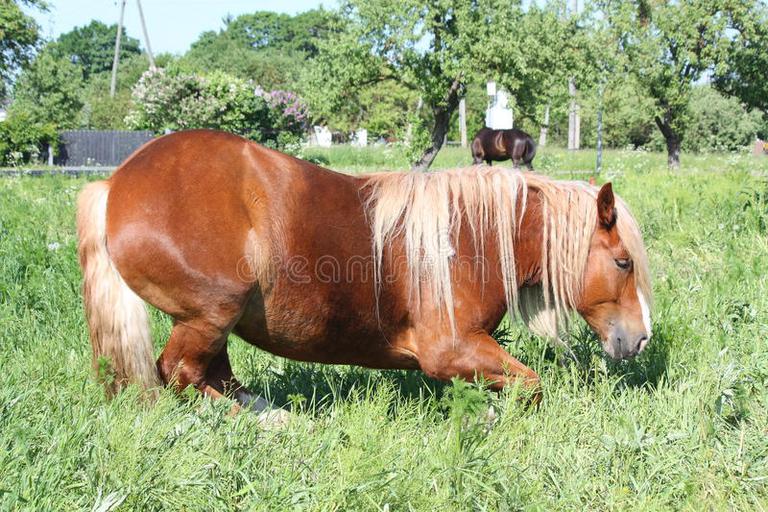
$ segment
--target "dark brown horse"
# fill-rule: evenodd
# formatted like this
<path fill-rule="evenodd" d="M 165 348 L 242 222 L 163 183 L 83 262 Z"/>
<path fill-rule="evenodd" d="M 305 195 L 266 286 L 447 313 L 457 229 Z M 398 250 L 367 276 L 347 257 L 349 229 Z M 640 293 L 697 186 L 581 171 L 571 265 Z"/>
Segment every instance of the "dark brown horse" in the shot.
<path fill-rule="evenodd" d="M 385 368 L 419 369 L 438 379 L 483 377 L 496 389 L 515 381 L 538 391 L 539 376 L 502 349 L 490 334 L 509 310 L 536 331 L 555 338 L 569 311 L 577 310 L 598 334 L 608 354 L 616 358 L 630 357 L 643 350 L 650 336 L 648 268 L 640 232 L 626 207 L 613 194 L 610 183 L 598 190 L 584 183 L 568 183 L 500 168 L 480 167 L 473 172 L 387 173 L 355 177 L 336 173 L 229 134 L 201 130 L 173 134 L 151 141 L 126 160 L 110 179 L 89 184 L 80 195 L 77 216 L 80 262 L 84 276 L 84 298 L 96 366 L 109 359 L 115 379 L 108 389 L 112 393 L 130 381 L 148 387 L 171 383 L 181 388 L 191 385 L 213 398 L 228 394 L 245 403 L 250 398 L 233 377 L 227 352 L 227 337 L 231 331 L 261 349 L 296 360 Z M 144 300 L 170 315 L 175 321 L 171 336 L 155 365 Z"/>
<path fill-rule="evenodd" d="M 525 164 L 529 170 L 533 170 L 532 164 L 536 151 L 536 146 L 530 135 L 523 131 L 517 129 L 495 130 L 488 128 L 483 128 L 478 131 L 473 140 L 471 147 L 474 164 L 479 164 L 485 161 L 489 166 L 494 161 L 503 161 L 511 159 L 515 168 L 519 168 L 521 164 Z"/>

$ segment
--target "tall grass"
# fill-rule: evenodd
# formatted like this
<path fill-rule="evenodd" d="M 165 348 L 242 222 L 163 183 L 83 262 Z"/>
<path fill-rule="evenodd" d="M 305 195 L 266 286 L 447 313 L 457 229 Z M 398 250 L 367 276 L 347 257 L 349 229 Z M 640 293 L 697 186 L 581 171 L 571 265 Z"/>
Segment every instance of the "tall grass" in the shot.
<path fill-rule="evenodd" d="M 228 417 L 228 404 L 164 392 L 155 406 L 144 405 L 132 389 L 108 403 L 90 373 L 90 351 L 81 309 L 73 216 L 75 196 L 85 180 L 53 177 L 0 179 L 0 510 L 520 510 L 679 510 L 760 510 L 768 507 L 768 199 L 768 183 L 747 172 L 759 168 L 751 158 L 727 156 L 686 157 L 681 173 L 665 172 L 663 155 L 616 152 L 607 156 L 605 169 L 644 227 L 654 278 L 653 340 L 639 359 L 622 363 L 607 362 L 587 328 L 577 323 L 570 332 L 575 361 L 513 325 L 499 334 L 505 348 L 541 374 L 546 398 L 537 410 L 522 407 L 513 390 L 497 395 L 468 384 L 441 385 L 416 372 L 386 372 L 289 362 L 261 352 L 232 337 L 230 344 L 236 373 L 247 384 L 295 411 L 284 429 L 264 429 L 252 413 Z M 538 166 L 546 170 L 580 168 L 591 160 L 589 153 L 541 152 Z M 352 169 L 350 154 L 331 153 L 329 166 L 357 170 L 379 168 L 380 154 L 360 156 L 359 169 Z M 159 351 L 171 328 L 167 319 L 154 312 L 153 327 Z M 452 150 L 441 154 L 439 165 L 453 166 L 467 155 Z M 492 404 L 498 417 L 492 424 L 485 413 Z"/>
<path fill-rule="evenodd" d="M 370 146 L 366 148 L 358 148 L 346 145 L 339 145 L 329 148 L 312 147 L 303 149 L 302 156 L 332 169 L 351 173 L 393 170 L 405 170 L 411 167 L 403 151 L 397 146 Z M 755 158 L 745 151 L 731 154 L 714 154 L 708 153 L 690 154 L 686 153 L 681 157 L 683 170 L 714 171 L 745 171 L 759 173 L 768 173 L 768 158 Z M 575 171 L 580 174 L 594 172 L 596 164 L 596 151 L 592 149 L 573 151 L 554 146 L 538 147 L 534 165 L 537 171 L 550 172 L 562 172 Z M 603 154 L 602 172 L 609 174 L 626 171 L 643 172 L 664 169 L 666 165 L 666 154 L 652 152 L 614 149 L 606 149 Z M 471 165 L 472 159 L 470 149 L 450 145 L 440 151 L 433 165 L 434 170 Z M 509 160 L 495 165 L 511 165 Z"/>

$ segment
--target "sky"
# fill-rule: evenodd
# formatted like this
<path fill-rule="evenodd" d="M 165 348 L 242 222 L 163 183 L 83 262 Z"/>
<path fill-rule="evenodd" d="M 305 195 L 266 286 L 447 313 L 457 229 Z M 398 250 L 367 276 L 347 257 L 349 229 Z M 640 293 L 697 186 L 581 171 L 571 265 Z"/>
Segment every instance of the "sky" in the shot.
<path fill-rule="evenodd" d="M 201 33 L 210 30 L 217 30 L 223 27 L 222 19 L 229 14 L 234 16 L 264 10 L 293 14 L 321 6 L 332 8 L 337 5 L 336 0 L 153 0 L 141 0 L 153 53 L 183 54 Z M 110 25 L 117 22 L 119 17 L 119 2 L 115 0 L 48 0 L 50 7 L 49 12 L 41 12 L 30 9 L 24 9 L 34 16 L 40 25 L 44 36 L 51 39 L 78 26 L 87 25 L 93 18 Z M 124 23 L 128 34 L 144 43 L 139 18 L 136 0 L 127 0 Z"/>

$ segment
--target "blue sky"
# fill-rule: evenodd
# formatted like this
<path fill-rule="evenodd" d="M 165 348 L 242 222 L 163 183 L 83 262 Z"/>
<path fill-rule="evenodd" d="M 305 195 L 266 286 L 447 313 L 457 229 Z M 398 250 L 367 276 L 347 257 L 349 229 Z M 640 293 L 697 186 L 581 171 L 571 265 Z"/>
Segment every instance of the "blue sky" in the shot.
<path fill-rule="evenodd" d="M 218 30 L 223 26 L 222 19 L 229 14 L 236 15 L 264 10 L 293 14 L 321 6 L 331 8 L 337 5 L 336 0 L 148 0 L 141 0 L 152 48 L 155 53 L 167 52 L 180 54 L 185 52 L 201 33 L 208 30 Z M 48 0 L 51 7 L 49 12 L 40 12 L 27 9 L 38 21 L 46 38 L 53 38 L 78 26 L 87 25 L 93 18 L 108 24 L 116 23 L 119 16 L 119 8 L 117 0 Z M 129 35 L 143 41 L 137 8 L 135 0 L 128 0 L 125 15 L 125 26 Z"/>

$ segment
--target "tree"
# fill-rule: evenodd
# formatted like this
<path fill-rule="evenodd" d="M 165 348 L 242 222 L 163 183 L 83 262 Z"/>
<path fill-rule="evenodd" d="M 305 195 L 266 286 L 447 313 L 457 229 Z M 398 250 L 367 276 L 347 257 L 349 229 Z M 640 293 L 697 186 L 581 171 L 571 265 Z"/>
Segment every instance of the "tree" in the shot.
<path fill-rule="evenodd" d="M 77 27 L 69 32 L 62 34 L 55 43 L 51 45 L 51 50 L 56 57 L 66 59 L 82 68 L 84 77 L 87 81 L 91 75 L 111 70 L 113 61 L 115 40 L 117 32 L 117 24 L 109 26 L 97 20 L 92 20 L 88 25 Z M 141 54 L 139 39 L 128 36 L 124 28 L 121 40 L 120 56 L 121 62 L 133 56 Z"/>
<path fill-rule="evenodd" d="M 43 50 L 29 66 L 24 69 L 14 87 L 14 98 L 10 108 L 10 117 L 24 112 L 34 122 L 40 124 L 52 124 L 58 129 L 67 129 L 77 127 L 79 123 L 80 112 L 83 106 L 81 98 L 82 76 L 79 68 L 67 60 L 57 58 L 49 52 Z"/>
<path fill-rule="evenodd" d="M 131 90 L 141 77 L 149 68 L 149 63 L 144 55 L 134 55 L 119 64 L 116 95 L 112 97 L 107 93 L 110 88 L 111 70 L 91 75 L 84 86 L 82 97 L 84 104 L 81 121 L 82 126 L 90 129 L 109 130 L 121 130 L 128 129 L 125 120 L 131 108 Z M 155 56 L 155 64 L 160 67 L 167 67 L 172 61 L 172 57 L 168 54 L 160 54 Z"/>
<path fill-rule="evenodd" d="M 491 51 L 500 59 L 494 66 L 495 76 L 515 99 L 517 117 L 542 122 L 546 108 L 551 105 L 563 112 L 566 105 L 571 100 L 567 86 L 570 79 L 579 84 L 580 91 L 586 93 L 594 86 L 598 72 L 596 63 L 607 60 L 606 50 L 595 36 L 598 28 L 590 16 L 590 11 L 585 10 L 579 15 L 563 17 L 564 4 L 560 2 L 549 2 L 540 7 L 534 2 L 515 22 L 515 37 L 518 41 L 509 48 L 502 47 Z M 512 63 L 506 58 L 511 55 L 518 57 Z M 501 43 L 509 45 L 509 36 Z M 522 51 L 517 52 L 518 46 Z"/>
<path fill-rule="evenodd" d="M 738 97 L 749 106 L 768 111 L 768 76 L 766 72 L 768 68 L 768 9 L 765 4 L 755 3 L 754 8 L 734 24 L 735 34 L 727 51 L 727 65 L 715 70 L 714 83 L 717 88 L 726 94 Z"/>
<path fill-rule="evenodd" d="M 415 0 L 345 0 L 340 7 L 340 30 L 323 43 L 308 80 L 311 86 L 305 89 L 313 105 L 323 105 L 320 110 L 329 111 L 347 102 L 352 92 L 386 81 L 393 81 L 413 91 L 420 97 L 429 116 L 429 135 L 413 164 L 415 170 L 424 170 L 429 167 L 442 146 L 452 115 L 457 108 L 467 83 L 497 64 L 509 70 L 521 52 L 516 45 L 514 26 L 522 11 L 520 4 L 497 0 L 470 2 L 458 0 L 438 0 L 430 2 Z M 495 53 L 492 48 L 499 49 L 501 53 Z"/>
<path fill-rule="evenodd" d="M 0 4 L 0 81 L 0 101 L 5 97 L 5 88 L 12 78 L 15 71 L 22 65 L 29 61 L 40 41 L 39 27 L 33 18 L 22 11 L 21 5 L 36 7 L 40 9 L 47 9 L 47 4 L 41 0 L 3 0 Z"/>
<path fill-rule="evenodd" d="M 681 0 L 674 2 L 662 2 L 651 0 L 607 0 L 602 5 L 619 41 L 620 49 L 627 54 L 628 69 L 655 103 L 654 121 L 665 140 L 668 156 L 668 165 L 672 168 L 679 167 L 681 143 L 687 120 L 692 86 L 709 73 L 721 73 L 727 66 L 727 56 L 731 44 L 729 34 L 744 24 L 750 24 L 749 13 L 753 10 L 756 0 Z"/>
<path fill-rule="evenodd" d="M 322 9 L 315 9 L 293 16 L 271 12 L 259 12 L 243 15 L 233 19 L 226 19 L 224 29 L 218 32 L 210 31 L 203 33 L 179 63 L 180 67 L 191 73 L 204 72 L 211 69 L 217 69 L 245 79 L 253 79 L 266 89 L 295 89 L 302 69 L 308 60 L 316 56 L 318 41 L 324 37 L 332 27 L 332 13 Z"/>

